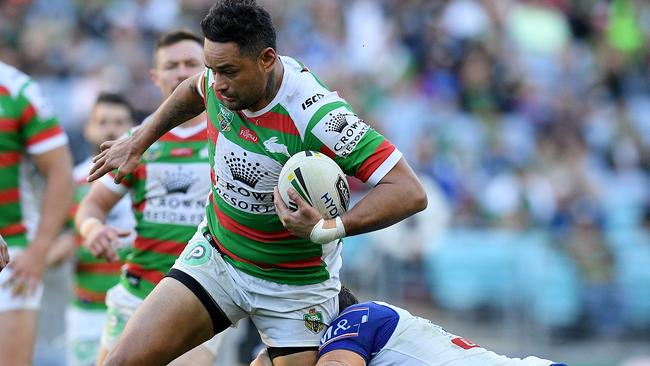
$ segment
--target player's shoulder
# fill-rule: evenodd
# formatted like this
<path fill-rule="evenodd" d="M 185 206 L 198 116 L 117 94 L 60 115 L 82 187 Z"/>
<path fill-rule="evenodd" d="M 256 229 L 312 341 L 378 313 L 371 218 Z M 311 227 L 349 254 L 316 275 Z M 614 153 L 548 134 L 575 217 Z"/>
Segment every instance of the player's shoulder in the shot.
<path fill-rule="evenodd" d="M 281 56 L 285 75 L 283 79 L 286 84 L 283 89 L 283 95 L 279 103 L 286 109 L 302 136 L 303 135 L 313 117 L 317 114 L 322 107 L 332 103 L 342 104 L 346 104 L 344 100 L 339 96 L 337 92 L 331 91 L 309 70 L 309 68 L 297 60 L 288 56 Z"/>
<path fill-rule="evenodd" d="M 30 77 L 21 71 L 12 66 L 2 62 L 0 62 L 0 85 L 9 91 L 10 95 L 14 98 L 20 94 L 21 90 L 31 81 Z"/>

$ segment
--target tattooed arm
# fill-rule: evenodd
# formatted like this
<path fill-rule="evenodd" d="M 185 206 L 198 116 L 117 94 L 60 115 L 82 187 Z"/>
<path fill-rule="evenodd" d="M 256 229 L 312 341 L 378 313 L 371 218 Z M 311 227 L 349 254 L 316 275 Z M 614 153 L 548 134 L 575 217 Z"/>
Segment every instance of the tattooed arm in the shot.
<path fill-rule="evenodd" d="M 120 182 L 124 176 L 132 172 L 139 163 L 141 155 L 157 140 L 168 131 L 203 112 L 205 107 L 200 93 L 197 89 L 197 82 L 201 73 L 185 80 L 179 85 L 168 99 L 158 108 L 149 121 L 127 138 L 106 142 L 101 145 L 101 153 L 92 159 L 94 164 L 90 171 L 88 182 L 94 181 L 109 172 L 118 169 L 115 179 L 116 183 Z"/>

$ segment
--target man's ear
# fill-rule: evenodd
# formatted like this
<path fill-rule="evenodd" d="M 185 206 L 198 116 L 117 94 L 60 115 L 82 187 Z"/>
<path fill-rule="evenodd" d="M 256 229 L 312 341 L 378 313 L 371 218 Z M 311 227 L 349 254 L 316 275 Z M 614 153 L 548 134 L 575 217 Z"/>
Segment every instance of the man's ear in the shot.
<path fill-rule="evenodd" d="M 260 53 L 260 57 L 259 60 L 261 68 L 266 71 L 270 71 L 273 67 L 275 64 L 277 58 L 277 54 L 275 50 L 271 47 L 267 47 Z"/>

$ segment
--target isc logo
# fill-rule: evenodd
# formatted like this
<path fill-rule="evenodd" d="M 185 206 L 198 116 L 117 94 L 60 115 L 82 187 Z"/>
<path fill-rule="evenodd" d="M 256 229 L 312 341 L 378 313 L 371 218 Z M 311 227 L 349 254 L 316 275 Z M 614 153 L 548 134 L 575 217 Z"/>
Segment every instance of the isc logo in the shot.
<path fill-rule="evenodd" d="M 311 106 L 324 96 L 324 95 L 319 93 L 305 100 L 302 104 L 302 109 L 305 110 L 309 107 Z"/>

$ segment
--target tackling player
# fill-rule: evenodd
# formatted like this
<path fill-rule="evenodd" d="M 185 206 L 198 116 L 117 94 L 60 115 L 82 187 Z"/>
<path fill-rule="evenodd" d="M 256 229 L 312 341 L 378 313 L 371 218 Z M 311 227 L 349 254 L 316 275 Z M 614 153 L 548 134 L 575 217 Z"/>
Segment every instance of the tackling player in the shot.
<path fill-rule="evenodd" d="M 324 333 L 319 350 L 319 360 L 316 366 L 371 366 L 375 365 L 390 366 L 472 366 L 476 365 L 489 366 L 565 366 L 567 365 L 530 356 L 523 359 L 506 357 L 487 350 L 466 339 L 450 333 L 428 320 L 414 316 L 404 309 L 382 302 L 370 302 L 358 303 L 358 298 L 347 289 L 343 287 L 339 296 L 341 312 Z M 263 350 L 251 366 L 272 366 L 267 352 Z"/>

